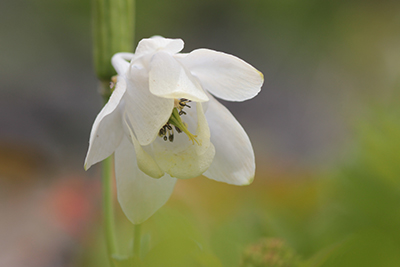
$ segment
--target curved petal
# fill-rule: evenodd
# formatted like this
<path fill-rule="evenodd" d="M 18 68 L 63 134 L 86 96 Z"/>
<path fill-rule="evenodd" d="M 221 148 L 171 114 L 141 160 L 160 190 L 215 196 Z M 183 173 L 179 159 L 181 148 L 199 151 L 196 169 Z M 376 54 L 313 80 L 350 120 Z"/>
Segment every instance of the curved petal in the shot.
<path fill-rule="evenodd" d="M 249 64 L 242 60 L 234 56 L 220 52 L 207 49 L 197 49 L 188 54 L 184 57 L 176 57 L 199 80 L 203 88 L 219 98 L 230 101 L 243 101 L 254 97 L 260 92 L 264 79 L 262 73 L 257 70 Z"/>
<path fill-rule="evenodd" d="M 128 86 L 125 101 L 125 112 L 129 114 L 130 121 L 132 125 L 135 134 L 140 144 L 144 146 L 150 144 L 157 136 L 161 127 L 167 122 L 172 112 L 174 105 L 174 100 L 172 99 L 161 98 L 150 93 L 149 88 L 147 71 L 144 69 L 137 69 L 133 65 L 128 76 Z"/>
<path fill-rule="evenodd" d="M 134 58 L 134 54 L 132 53 L 117 53 L 112 57 L 111 62 L 114 68 L 119 75 L 125 75 L 128 69 L 130 64 L 129 62 Z"/>
<path fill-rule="evenodd" d="M 178 135 L 173 142 L 166 142 L 158 138 L 153 144 L 153 150 L 155 159 L 163 171 L 174 177 L 181 179 L 187 179 L 197 177 L 207 170 L 212 163 L 215 153 L 215 149 L 213 145 L 210 141 L 210 132 L 202 107 L 201 103 L 197 103 L 197 118 L 196 143 L 192 143 L 183 132 Z"/>
<path fill-rule="evenodd" d="M 128 129 L 131 140 L 135 150 L 137 160 L 137 164 L 140 170 L 153 178 L 158 178 L 163 177 L 164 173 L 160 168 L 155 161 L 142 147 L 137 140 L 132 130 L 129 125 L 129 123 L 125 120 L 125 124 Z"/>
<path fill-rule="evenodd" d="M 174 39 L 164 38 L 160 36 L 153 36 L 155 37 L 144 39 L 143 39 L 139 42 L 135 52 L 136 57 L 137 56 L 141 56 L 146 54 L 150 54 L 154 53 L 158 51 L 164 51 L 169 54 L 174 54 L 179 52 L 183 49 L 184 45 L 184 43 L 182 39 Z"/>
<path fill-rule="evenodd" d="M 208 98 L 198 82 L 179 62 L 170 55 L 164 52 L 158 52 L 153 57 L 150 63 L 149 82 L 150 92 L 155 95 L 160 97 L 177 99 L 178 98 L 186 98 L 198 102 L 208 101 Z"/>
<path fill-rule="evenodd" d="M 140 171 L 136 162 L 135 150 L 133 146 L 128 140 L 127 138 L 123 138 L 120 145 L 115 152 L 115 166 L 118 200 L 127 218 L 134 224 L 139 224 L 145 221 L 166 203 L 173 191 L 174 186 L 176 182 L 176 178 L 171 178 L 167 173 L 161 179 L 154 179 Z"/>
<path fill-rule="evenodd" d="M 212 97 L 210 96 L 209 106 L 205 115 L 206 115 L 211 131 L 211 141 L 215 146 L 216 151 L 214 160 L 210 167 L 203 175 L 211 179 L 235 185 L 248 185 L 253 181 L 255 173 L 255 161 L 253 149 L 247 134 L 239 123 L 234 117 L 225 107 Z"/>
<path fill-rule="evenodd" d="M 117 107 L 120 106 L 121 100 L 125 94 L 126 90 L 126 84 L 124 79 L 120 77 L 115 89 L 106 105 L 103 108 L 96 118 L 91 131 L 89 143 L 89 148 L 86 157 L 84 166 L 85 170 L 89 169 L 92 165 L 106 158 L 111 155 L 119 144 L 124 132 L 123 132 L 120 109 Z"/>

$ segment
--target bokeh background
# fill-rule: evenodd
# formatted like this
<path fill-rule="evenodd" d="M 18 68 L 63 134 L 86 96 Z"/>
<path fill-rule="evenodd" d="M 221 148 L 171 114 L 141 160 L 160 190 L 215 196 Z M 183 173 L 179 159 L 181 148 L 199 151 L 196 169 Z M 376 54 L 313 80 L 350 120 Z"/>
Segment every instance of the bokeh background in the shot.
<path fill-rule="evenodd" d="M 236 187 L 210 181 L 203 177 L 179 182 L 170 201 L 144 225 L 143 249 L 142 254 L 147 266 L 246 266 L 400 266 L 400 1 L 350 0 L 325 1 L 321 0 L 207 0 L 199 1 L 171 0 L 167 1 L 137 0 L 136 41 L 155 35 L 181 38 L 186 42 L 184 52 L 203 47 L 233 54 L 247 61 L 264 73 L 265 83 L 260 94 L 252 100 L 241 103 L 224 102 L 248 132 L 254 146 L 257 164 L 257 174 L 253 184 L 246 187 Z M 84 173 L 83 166 L 91 126 L 101 106 L 92 60 L 90 0 L 33 1 L 2 0 L 0 13 L 0 266 L 18 267 L 87 266 L 108 266 L 102 236 L 100 166 L 96 166 Z M 133 230 L 116 204 L 122 251 L 130 251 Z"/>

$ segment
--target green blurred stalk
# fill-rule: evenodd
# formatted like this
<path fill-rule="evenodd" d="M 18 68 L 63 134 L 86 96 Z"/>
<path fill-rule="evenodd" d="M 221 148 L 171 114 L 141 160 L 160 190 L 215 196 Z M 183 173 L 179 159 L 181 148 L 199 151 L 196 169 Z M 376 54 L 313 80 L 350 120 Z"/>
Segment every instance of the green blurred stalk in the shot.
<path fill-rule="evenodd" d="M 111 57 L 118 52 L 133 52 L 135 7 L 135 0 L 92 0 L 93 28 L 94 60 L 95 70 L 98 77 L 101 81 L 109 82 L 111 77 L 116 74 L 114 69 L 111 64 Z"/>
<path fill-rule="evenodd" d="M 141 240 L 141 224 L 136 224 L 138 225 L 134 225 L 134 236 L 133 255 L 134 258 L 140 259 Z"/>
<path fill-rule="evenodd" d="M 92 0 L 93 34 L 94 64 L 96 74 L 100 81 L 101 91 L 105 105 L 111 95 L 111 89 L 109 85 L 111 79 L 116 73 L 111 64 L 111 59 L 114 54 L 118 52 L 133 52 L 135 11 L 135 0 Z M 113 157 L 111 156 L 103 161 L 103 171 L 102 175 L 103 191 L 103 207 L 105 235 L 107 250 L 111 266 L 121 266 L 124 257 L 121 258 L 117 246 L 114 222 L 113 191 Z"/>
<path fill-rule="evenodd" d="M 113 172 L 113 157 L 111 156 L 106 159 L 102 162 L 103 171 L 102 176 L 103 212 L 103 221 L 105 233 L 105 237 L 108 256 L 109 254 L 110 265 L 114 267 L 113 255 L 119 255 L 117 246 L 116 241 L 114 221 L 113 198 L 112 174 Z"/>

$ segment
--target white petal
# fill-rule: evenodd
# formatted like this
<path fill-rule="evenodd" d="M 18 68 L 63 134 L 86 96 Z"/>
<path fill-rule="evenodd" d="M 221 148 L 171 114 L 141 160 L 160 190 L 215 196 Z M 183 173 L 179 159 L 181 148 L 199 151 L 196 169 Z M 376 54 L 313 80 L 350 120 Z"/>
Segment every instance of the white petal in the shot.
<path fill-rule="evenodd" d="M 249 64 L 242 60 L 234 56 L 220 52 L 207 49 L 197 49 L 188 54 L 184 57 L 177 57 L 177 59 L 181 61 L 185 67 L 187 67 L 193 75 L 197 77 L 203 88 L 221 99 L 232 101 L 243 101 L 251 98 L 257 95 L 261 89 L 264 80 L 262 73 L 257 70 Z"/>
<path fill-rule="evenodd" d="M 125 101 L 126 101 L 125 110 L 130 116 L 130 120 L 135 134 L 140 144 L 144 146 L 150 144 L 156 138 L 161 127 L 168 121 L 174 106 L 174 100 L 172 99 L 161 98 L 150 93 L 149 89 L 147 71 L 144 69 L 137 69 L 133 65 L 129 72 L 128 79 L 128 86 Z"/>
<path fill-rule="evenodd" d="M 111 155 L 119 144 L 123 134 L 123 132 L 120 109 L 118 107 L 126 91 L 126 84 L 124 79 L 119 79 L 115 89 L 106 105 L 103 108 L 96 118 L 91 131 L 88 150 L 85 161 L 85 170 L 89 169 L 94 164 L 106 158 Z"/>
<path fill-rule="evenodd" d="M 118 53 L 114 55 L 111 60 L 112 64 L 116 71 L 119 75 L 125 75 L 129 67 L 129 62 L 133 59 L 134 55 L 133 53 Z"/>
<path fill-rule="evenodd" d="M 153 94 L 160 97 L 169 98 L 186 98 L 198 102 L 208 101 L 208 98 L 198 82 L 179 62 L 170 55 L 164 52 L 158 52 L 153 57 L 150 63 L 149 79 L 150 91 Z"/>
<path fill-rule="evenodd" d="M 135 151 L 133 145 L 124 137 L 122 141 L 115 153 L 115 165 L 118 199 L 123 211 L 129 220 L 134 224 L 139 224 L 145 221 L 166 203 L 173 191 L 174 186 L 176 182 L 176 178 L 172 178 L 167 174 L 159 179 L 154 179 L 140 171 L 136 163 Z"/>
<path fill-rule="evenodd" d="M 135 150 L 137 160 L 137 164 L 140 170 L 153 178 L 158 178 L 163 177 L 164 173 L 160 168 L 155 161 L 142 147 L 139 143 L 134 134 L 127 121 L 125 120 L 125 124 L 128 129 L 131 140 Z"/>
<path fill-rule="evenodd" d="M 213 144 L 210 141 L 210 132 L 200 103 L 197 103 L 197 114 L 198 118 L 197 125 L 196 138 L 200 145 L 196 143 L 193 144 L 188 138 L 185 133 L 176 134 L 175 140 L 172 142 L 164 141 L 160 138 L 157 138 L 153 144 L 154 156 L 158 164 L 164 172 L 165 172 L 176 178 L 183 179 L 193 178 L 198 176 L 208 169 L 212 162 L 214 157 L 215 151 Z"/>
<path fill-rule="evenodd" d="M 255 162 L 253 148 L 247 135 L 243 128 L 230 112 L 221 104 L 216 100 L 210 96 L 209 106 L 205 115 L 207 118 L 211 132 L 211 141 L 215 146 L 216 153 L 213 162 L 208 170 L 203 175 L 211 179 L 235 185 L 248 185 L 253 181 L 255 173 Z"/>
<path fill-rule="evenodd" d="M 135 52 L 136 57 L 137 56 L 141 56 L 146 54 L 150 54 L 154 53 L 158 51 L 163 51 L 170 54 L 174 54 L 179 52 L 183 49 L 184 45 L 184 44 L 183 40 L 179 39 L 172 39 L 164 38 L 160 36 L 156 36 L 147 39 L 143 39 L 139 42 Z"/>
<path fill-rule="evenodd" d="M 200 143 L 200 145 L 195 145 L 196 151 L 197 149 L 197 154 L 201 155 L 205 153 L 206 153 L 210 146 L 212 146 L 210 139 L 210 131 L 208 123 L 204 113 L 203 107 L 202 103 L 196 103 L 197 119 L 197 128 L 196 132 L 197 138 Z"/>

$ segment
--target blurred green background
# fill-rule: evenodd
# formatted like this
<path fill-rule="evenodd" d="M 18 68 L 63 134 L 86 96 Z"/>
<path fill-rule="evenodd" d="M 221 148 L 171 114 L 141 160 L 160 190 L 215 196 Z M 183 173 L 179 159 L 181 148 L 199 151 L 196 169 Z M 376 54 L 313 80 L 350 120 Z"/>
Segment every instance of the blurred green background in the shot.
<path fill-rule="evenodd" d="M 252 100 L 241 103 L 224 102 L 248 132 L 256 152 L 257 172 L 254 184 L 246 187 L 235 187 L 208 180 L 203 177 L 179 182 L 170 201 L 144 225 L 143 250 L 142 255 L 147 266 L 233 266 L 250 267 L 273 266 L 400 266 L 400 1 L 248 0 L 159 1 L 151 0 L 137 0 L 136 41 L 154 35 L 181 38 L 185 41 L 184 53 L 202 47 L 237 55 L 264 73 L 265 83 L 260 94 Z M 84 173 L 83 164 L 92 123 L 101 106 L 92 60 L 90 1 L 67 0 L 51 1 L 3 0 L 0 9 L 0 237 L 0 266 L 108 266 L 102 237 L 101 220 L 99 165 Z M 130 251 L 132 230 L 121 211 L 117 209 L 122 250 Z"/>

